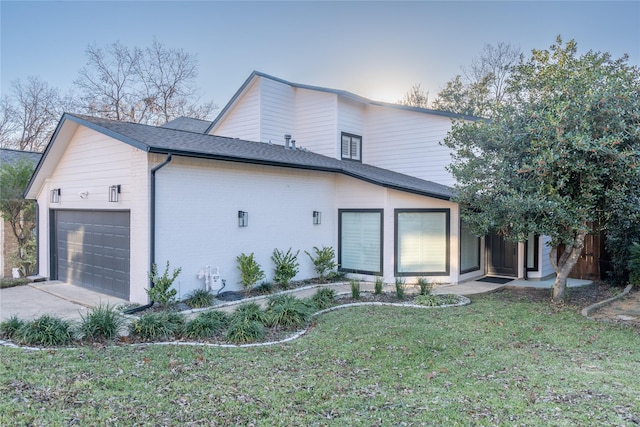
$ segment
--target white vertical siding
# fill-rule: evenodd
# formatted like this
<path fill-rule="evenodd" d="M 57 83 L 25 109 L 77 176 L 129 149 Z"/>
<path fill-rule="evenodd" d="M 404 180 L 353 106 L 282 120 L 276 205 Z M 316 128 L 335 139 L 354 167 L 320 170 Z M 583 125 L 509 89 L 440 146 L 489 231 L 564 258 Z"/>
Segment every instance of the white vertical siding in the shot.
<path fill-rule="evenodd" d="M 53 242 L 49 242 L 49 209 L 114 210 L 129 210 L 131 223 L 130 266 L 131 301 L 143 303 L 147 301 L 147 296 L 145 291 L 146 283 L 148 252 L 148 197 L 147 158 L 146 153 L 109 137 L 84 127 L 80 126 L 74 134 L 55 170 L 43 186 L 39 189 L 37 198 L 39 209 L 39 274 L 48 277 L 50 270 L 50 250 Z M 108 186 L 117 184 L 121 185 L 120 202 L 111 204 L 108 199 Z M 49 204 L 49 191 L 54 188 L 61 188 L 61 202 L 56 204 Z M 83 200 L 78 193 L 88 191 L 88 197 Z"/>
<path fill-rule="evenodd" d="M 224 119 L 219 122 L 214 132 L 216 135 L 255 141 L 260 141 L 260 107 L 260 80 L 253 82 L 245 94 L 233 107 L 226 115 Z"/>
<path fill-rule="evenodd" d="M 450 150 L 439 143 L 444 140 L 451 127 L 451 119 L 427 114 L 397 109 L 374 106 L 368 106 L 367 114 L 366 140 L 363 141 L 363 151 L 365 163 L 446 185 L 453 185 L 455 181 L 445 168 L 451 161 Z"/>

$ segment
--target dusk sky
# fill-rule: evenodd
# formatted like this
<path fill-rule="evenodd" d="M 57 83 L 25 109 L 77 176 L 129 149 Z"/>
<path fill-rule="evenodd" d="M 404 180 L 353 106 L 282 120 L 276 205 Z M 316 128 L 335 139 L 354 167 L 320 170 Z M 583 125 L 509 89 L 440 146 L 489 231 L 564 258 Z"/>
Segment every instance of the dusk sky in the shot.
<path fill-rule="evenodd" d="M 396 102 L 417 82 L 430 92 L 431 101 L 446 83 L 479 55 L 485 43 L 508 42 L 518 47 L 528 56 L 531 50 L 549 48 L 559 33 L 565 40 L 576 39 L 580 53 L 590 50 L 610 52 L 615 58 L 629 53 L 631 64 L 640 65 L 640 2 L 539 2 L 427 1 L 405 2 L 221 2 L 215 1 L 181 2 L 166 1 L 116 2 L 79 1 L 15 2 L 2 0 L 0 4 L 1 21 L 0 94 L 7 94 L 12 81 L 34 74 L 64 93 L 71 89 L 79 71 L 86 62 L 85 49 L 90 42 L 102 47 L 119 40 L 123 45 L 145 47 L 151 45 L 154 36 L 167 47 L 183 49 L 198 56 L 199 64 L 198 84 L 205 98 L 223 107 L 254 69 L 293 82 L 344 90 L 373 99 Z"/>

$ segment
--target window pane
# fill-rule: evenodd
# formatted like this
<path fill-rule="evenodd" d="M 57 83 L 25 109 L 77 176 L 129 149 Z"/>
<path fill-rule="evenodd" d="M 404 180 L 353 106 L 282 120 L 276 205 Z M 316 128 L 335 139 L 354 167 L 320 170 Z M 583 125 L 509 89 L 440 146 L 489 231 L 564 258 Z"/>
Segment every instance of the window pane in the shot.
<path fill-rule="evenodd" d="M 398 234 L 397 249 L 398 258 L 397 265 L 398 273 L 425 273 L 429 272 L 438 273 L 446 272 L 448 268 L 447 229 L 448 216 L 446 212 L 399 212 L 397 219 Z"/>
<path fill-rule="evenodd" d="M 536 242 L 537 244 L 537 237 L 534 233 L 530 233 L 528 237 L 527 244 L 528 245 L 527 250 L 527 268 L 533 270 L 537 270 L 537 262 L 536 264 L 537 256 L 537 250 L 536 252 L 537 247 Z"/>
<path fill-rule="evenodd" d="M 341 219 L 341 269 L 370 272 L 381 272 L 381 267 L 380 263 L 381 255 L 381 212 L 342 212 Z"/>
<path fill-rule="evenodd" d="M 460 271 L 463 272 L 474 271 L 480 269 L 480 245 L 479 247 L 480 238 L 471 233 L 467 224 L 463 221 L 461 222 L 460 243 Z"/>
<path fill-rule="evenodd" d="M 355 137 L 351 137 L 351 158 L 355 160 L 360 160 L 360 152 L 361 142 L 360 138 Z"/>
<path fill-rule="evenodd" d="M 342 138 L 342 145 L 341 149 L 343 158 L 349 158 L 350 156 L 350 137 L 348 136 L 343 135 Z"/>

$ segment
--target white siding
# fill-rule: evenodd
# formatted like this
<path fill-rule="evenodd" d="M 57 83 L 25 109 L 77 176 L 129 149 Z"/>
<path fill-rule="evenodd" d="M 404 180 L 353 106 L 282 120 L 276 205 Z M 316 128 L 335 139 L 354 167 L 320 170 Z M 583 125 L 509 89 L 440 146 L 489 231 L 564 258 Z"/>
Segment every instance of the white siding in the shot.
<path fill-rule="evenodd" d="M 143 303 L 147 302 L 146 289 L 148 264 L 148 189 L 147 156 L 144 152 L 104 135 L 80 126 L 71 139 L 54 172 L 38 192 L 39 220 L 39 274 L 48 278 L 50 272 L 49 209 L 116 210 L 129 210 L 131 223 L 130 269 L 131 273 L 130 281 L 131 289 L 130 299 L 135 302 Z M 117 184 L 121 185 L 120 202 L 111 204 L 108 199 L 108 186 Z M 56 204 L 49 204 L 49 191 L 54 188 L 61 188 L 61 202 Z M 88 197 L 83 200 L 78 193 L 88 191 Z"/>
<path fill-rule="evenodd" d="M 289 85 L 278 82 L 268 79 L 260 79 L 260 103 L 261 107 L 260 112 L 260 137 L 258 141 L 265 142 L 271 141 L 272 143 L 282 145 L 284 144 L 284 134 L 292 134 L 294 130 L 294 113 L 295 93 L 293 88 Z"/>
<path fill-rule="evenodd" d="M 439 143 L 444 140 L 451 127 L 451 119 L 444 117 L 390 108 L 371 106 L 367 110 L 367 124 L 363 146 L 364 162 L 373 165 L 408 175 L 450 186 L 454 184 L 454 178 L 444 169 L 451 161 L 450 150 Z"/>
<path fill-rule="evenodd" d="M 296 101 L 295 110 L 296 124 L 293 138 L 297 140 L 297 145 L 319 154 L 334 158 L 338 158 L 340 151 L 338 147 L 337 126 L 336 122 L 337 112 L 337 97 L 335 94 L 313 91 L 305 89 L 296 89 Z"/>
<path fill-rule="evenodd" d="M 233 107 L 227 114 L 224 119 L 220 121 L 214 132 L 216 135 L 255 141 L 260 141 L 260 107 L 260 86 L 259 81 L 254 81 L 245 94 Z"/>
<path fill-rule="evenodd" d="M 365 129 L 366 111 L 364 105 L 361 103 L 349 100 L 341 97 L 338 107 L 338 131 L 335 137 L 335 144 L 339 157 L 337 158 L 341 158 L 341 135 L 343 132 L 360 136 L 362 137 L 361 158 L 364 163 L 369 163 L 364 157 L 367 147 L 367 142 L 364 140 L 369 137 L 365 133 Z"/>

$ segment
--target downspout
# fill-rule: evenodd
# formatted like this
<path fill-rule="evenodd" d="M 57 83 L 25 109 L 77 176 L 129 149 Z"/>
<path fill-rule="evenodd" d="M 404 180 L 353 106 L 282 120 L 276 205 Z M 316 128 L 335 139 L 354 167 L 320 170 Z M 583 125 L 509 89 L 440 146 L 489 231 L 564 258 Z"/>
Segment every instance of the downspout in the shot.
<path fill-rule="evenodd" d="M 150 225 L 149 230 L 150 234 L 149 239 L 149 271 L 151 271 L 155 262 L 155 239 L 156 217 L 156 172 L 160 169 L 168 164 L 172 159 L 172 154 L 167 152 L 167 158 L 161 163 L 152 168 L 150 172 Z M 147 304 L 124 311 L 125 314 L 131 314 L 142 311 L 153 306 L 154 302 L 153 300 Z M 151 288 L 155 285 L 149 279 L 149 288 Z"/>

